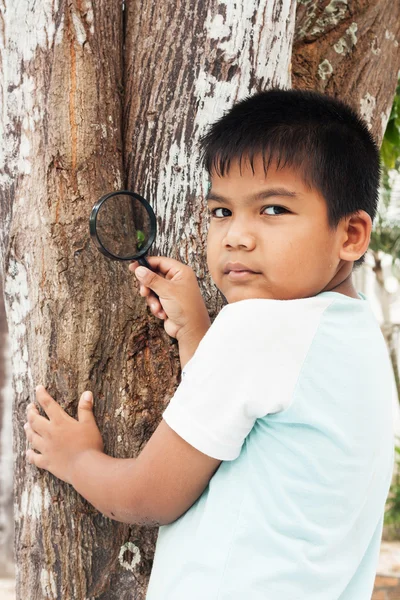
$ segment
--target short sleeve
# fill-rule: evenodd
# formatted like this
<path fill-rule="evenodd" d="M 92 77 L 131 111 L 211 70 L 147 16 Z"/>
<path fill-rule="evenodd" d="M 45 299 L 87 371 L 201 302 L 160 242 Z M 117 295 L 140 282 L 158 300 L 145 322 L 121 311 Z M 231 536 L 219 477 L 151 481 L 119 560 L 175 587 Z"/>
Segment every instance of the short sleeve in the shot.
<path fill-rule="evenodd" d="M 283 301 L 264 299 L 249 299 L 225 306 L 219 314 L 202 340 L 193 356 L 183 369 L 181 382 L 162 417 L 174 431 L 199 451 L 219 460 L 233 460 L 239 456 L 244 441 L 258 418 L 281 411 L 289 406 L 297 378 L 319 321 L 318 311 L 307 311 L 314 319 L 304 318 L 300 305 L 294 306 L 292 301 Z"/>

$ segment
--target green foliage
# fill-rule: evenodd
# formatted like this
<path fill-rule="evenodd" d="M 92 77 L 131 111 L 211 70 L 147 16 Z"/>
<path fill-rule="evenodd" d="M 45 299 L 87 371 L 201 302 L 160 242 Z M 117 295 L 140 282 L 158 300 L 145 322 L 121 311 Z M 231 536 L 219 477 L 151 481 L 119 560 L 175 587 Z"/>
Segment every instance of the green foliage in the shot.
<path fill-rule="evenodd" d="M 400 223 L 387 219 L 382 209 L 377 215 L 371 235 L 371 239 L 369 247 L 372 251 L 376 252 L 380 251 L 392 256 L 393 261 L 400 260 Z"/>
<path fill-rule="evenodd" d="M 383 170 L 387 172 L 391 169 L 398 169 L 400 166 L 400 80 L 399 80 L 390 115 L 382 143 L 381 150 L 381 157 Z"/>
<path fill-rule="evenodd" d="M 142 247 L 144 243 L 145 239 L 145 235 L 143 231 L 139 230 L 138 229 L 136 233 L 137 241 L 137 247 L 139 251 Z"/>

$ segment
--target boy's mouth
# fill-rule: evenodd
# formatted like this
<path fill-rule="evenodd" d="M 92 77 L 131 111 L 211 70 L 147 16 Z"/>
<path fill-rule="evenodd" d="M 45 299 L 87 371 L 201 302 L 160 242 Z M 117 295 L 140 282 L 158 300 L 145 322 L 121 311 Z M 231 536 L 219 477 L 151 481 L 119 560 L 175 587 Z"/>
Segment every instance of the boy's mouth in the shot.
<path fill-rule="evenodd" d="M 236 262 L 234 263 L 229 262 L 231 263 L 227 263 L 224 269 L 224 274 L 228 275 L 230 279 L 234 281 L 239 280 L 245 279 L 249 277 L 260 273 L 256 272 L 249 267 L 241 263 Z"/>
<path fill-rule="evenodd" d="M 256 271 L 255 271 L 246 265 L 245 265 L 241 263 L 227 263 L 225 266 L 224 270 L 224 274 L 226 275 L 233 272 L 236 273 L 246 272 L 247 273 L 256 273 Z"/>
<path fill-rule="evenodd" d="M 228 279 L 231 281 L 239 281 L 246 280 L 255 276 L 258 274 L 252 271 L 235 271 L 231 270 L 227 275 Z"/>

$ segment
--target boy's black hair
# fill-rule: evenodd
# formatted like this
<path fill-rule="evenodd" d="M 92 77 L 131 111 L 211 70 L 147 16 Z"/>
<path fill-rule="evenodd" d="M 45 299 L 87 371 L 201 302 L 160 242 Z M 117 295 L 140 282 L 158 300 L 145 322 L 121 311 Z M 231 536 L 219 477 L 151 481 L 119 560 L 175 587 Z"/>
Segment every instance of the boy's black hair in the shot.
<path fill-rule="evenodd" d="M 320 192 L 326 200 L 328 209 L 328 223 L 332 230 L 336 229 L 341 219 L 359 210 L 364 210 L 374 219 L 376 214 L 379 194 L 380 172 L 380 160 L 378 147 L 366 124 L 356 112 L 342 101 L 315 91 L 278 89 L 274 88 L 256 94 L 237 103 L 224 116 L 214 123 L 200 141 L 203 164 L 210 174 L 214 171 L 222 176 L 228 172 L 232 161 L 239 160 L 240 166 L 243 160 L 249 160 L 254 173 L 254 156 L 262 154 L 266 173 L 272 160 L 276 161 L 278 168 L 286 165 L 298 168 L 306 184 Z M 365 259 L 365 254 L 354 263 L 355 267 L 361 266 Z"/>

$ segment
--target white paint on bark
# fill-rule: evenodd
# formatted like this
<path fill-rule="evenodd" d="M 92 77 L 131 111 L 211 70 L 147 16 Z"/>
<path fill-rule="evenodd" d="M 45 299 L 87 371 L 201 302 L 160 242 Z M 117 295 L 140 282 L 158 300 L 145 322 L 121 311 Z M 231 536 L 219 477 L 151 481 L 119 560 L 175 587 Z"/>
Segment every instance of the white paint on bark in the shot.
<path fill-rule="evenodd" d="M 8 269 L 5 279 L 5 292 L 11 299 L 11 305 L 7 314 L 8 318 L 8 322 L 16 327 L 22 325 L 31 308 L 28 293 L 28 282 L 26 269 L 22 263 L 18 262 L 14 259 L 10 258 Z M 23 329 L 23 333 L 25 333 L 25 326 Z"/>
<path fill-rule="evenodd" d="M 40 578 L 41 588 L 42 590 L 43 598 L 57 598 L 57 589 L 55 579 L 53 572 L 42 568 Z"/>
<path fill-rule="evenodd" d="M 333 70 L 333 68 L 331 64 L 328 60 L 329 59 L 326 59 L 320 63 L 318 69 L 318 76 L 322 79 L 324 80 L 332 74 Z"/>
<path fill-rule="evenodd" d="M 34 103 L 35 86 L 33 78 L 24 73 L 17 84 L 8 79 L 8 68 L 4 68 L 3 72 L 4 76 L 3 95 L 1 100 L 0 122 L 0 186 L 10 185 L 16 173 L 29 174 L 31 169 L 29 158 L 31 145 L 30 140 L 30 134 L 35 130 L 35 124 L 40 118 L 40 110 Z M 24 115 L 21 125 L 21 135 L 15 128 L 17 115 Z M 6 100 L 7 86 L 10 90 Z M 3 169 L 7 164 L 7 172 Z"/>
<path fill-rule="evenodd" d="M 34 483 L 31 487 L 24 489 L 21 495 L 20 506 L 15 518 L 28 517 L 38 519 L 43 517 L 43 512 L 49 509 L 51 502 L 51 497 L 47 488 L 42 489 L 38 483 Z"/>
<path fill-rule="evenodd" d="M 190 234 L 193 230 L 193 223 L 183 224 L 185 201 L 188 192 L 198 197 L 204 196 L 208 186 L 208 176 L 199 166 L 199 156 L 196 146 L 200 136 L 205 132 L 206 128 L 218 119 L 236 102 L 255 92 L 251 85 L 250 76 L 256 81 L 261 82 L 264 88 L 274 85 L 290 87 L 290 66 L 295 17 L 295 2 L 291 0 L 269 1 L 250 0 L 240 3 L 235 3 L 228 0 L 219 0 L 208 12 L 205 22 L 206 40 L 205 45 L 211 43 L 221 54 L 221 60 L 235 68 L 235 72 L 229 81 L 218 80 L 210 71 L 201 66 L 195 84 L 195 94 L 197 109 L 194 119 L 193 135 L 188 145 L 184 140 L 174 141 L 170 146 L 163 167 L 161 166 L 155 201 L 155 211 L 165 215 L 165 223 L 173 221 L 175 230 L 185 229 L 188 233 L 186 239 L 190 239 Z M 169 242 L 166 234 L 158 241 L 161 254 Z"/>
<path fill-rule="evenodd" d="M 64 16 L 63 14 L 55 36 L 55 44 L 58 45 L 62 43 L 64 34 Z"/>
<path fill-rule="evenodd" d="M 139 563 L 141 559 L 141 554 L 139 548 L 131 542 L 127 542 L 121 547 L 119 555 L 119 562 L 121 566 L 125 569 L 130 571 L 134 571 L 134 570 Z M 130 561 L 126 560 L 124 557 L 127 551 L 131 552 L 133 555 Z"/>
<path fill-rule="evenodd" d="M 209 39 L 216 39 L 226 37 L 230 34 L 230 30 L 228 25 L 224 23 L 224 18 L 222 14 L 216 14 L 210 23 L 206 23 L 206 27 L 208 32 Z"/>
<path fill-rule="evenodd" d="M 373 115 L 376 105 L 376 99 L 367 92 L 364 96 L 360 101 L 360 113 L 363 118 L 367 124 L 369 129 L 373 128 L 372 127 L 372 121 Z"/>
<path fill-rule="evenodd" d="M 83 3 L 83 10 L 85 13 L 86 22 L 90 25 L 90 33 L 94 35 L 94 17 L 93 8 L 91 0 L 88 0 Z"/>
<path fill-rule="evenodd" d="M 6 48 L 9 43 L 12 58 L 16 59 L 17 53 L 23 61 L 28 61 L 32 59 L 38 47 L 50 49 L 52 45 L 55 32 L 54 16 L 54 12 L 58 7 L 58 1 L 48 0 L 43 0 L 39 3 L 34 0 L 14 0 L 12 4 L 6 7 L 3 4 L 1 9 L 4 24 Z M 12 74 L 17 78 L 20 71 L 20 66 L 15 62 L 8 65 L 15 68 Z"/>
<path fill-rule="evenodd" d="M 76 41 L 81 45 L 85 44 L 86 38 L 86 34 L 85 29 L 82 22 L 81 21 L 80 17 L 75 13 L 77 12 L 72 12 L 72 19 L 75 31 Z"/>
<path fill-rule="evenodd" d="M 43 99 L 39 97 L 32 78 L 26 75 L 24 64 L 30 61 L 39 49 L 51 49 L 56 31 L 55 30 L 54 14 L 58 7 L 58 0 L 16 0 L 11 4 L 0 6 L 0 19 L 4 22 L 0 32 L 0 63 L 2 67 L 2 85 L 0 89 L 0 186 L 5 187 L 10 185 L 16 174 L 28 174 L 32 171 L 29 159 L 31 148 L 29 132 L 33 132 L 35 123 L 41 119 L 40 107 L 44 105 Z M 20 123 L 22 130 L 20 135 L 19 128 Z M 7 164 L 7 172 L 3 169 Z"/>
<path fill-rule="evenodd" d="M 29 297 L 27 273 L 23 264 L 11 257 L 9 261 L 8 270 L 5 276 L 4 292 L 8 299 L 6 304 L 7 318 L 11 343 L 11 351 L 12 369 L 16 393 L 22 393 L 27 378 L 32 385 L 32 378 L 29 363 L 28 351 L 25 337 L 26 329 L 25 321 L 31 309 Z"/>

